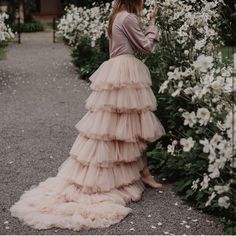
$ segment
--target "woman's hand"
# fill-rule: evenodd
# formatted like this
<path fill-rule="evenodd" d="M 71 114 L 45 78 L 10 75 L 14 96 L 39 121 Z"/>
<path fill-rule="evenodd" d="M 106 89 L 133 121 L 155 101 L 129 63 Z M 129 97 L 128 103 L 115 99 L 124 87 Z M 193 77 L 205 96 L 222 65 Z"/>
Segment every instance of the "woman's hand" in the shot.
<path fill-rule="evenodd" d="M 158 8 L 156 3 L 154 1 L 153 6 L 153 8 L 150 15 L 150 22 L 151 24 L 155 24 L 156 17 L 157 17 Z"/>

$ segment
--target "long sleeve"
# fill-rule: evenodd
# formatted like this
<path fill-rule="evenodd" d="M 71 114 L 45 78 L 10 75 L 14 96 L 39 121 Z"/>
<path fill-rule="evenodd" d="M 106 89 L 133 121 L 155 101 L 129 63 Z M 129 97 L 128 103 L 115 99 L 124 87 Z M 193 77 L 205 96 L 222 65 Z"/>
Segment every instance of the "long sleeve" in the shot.
<path fill-rule="evenodd" d="M 137 50 L 144 53 L 151 53 L 154 49 L 156 45 L 159 40 L 159 36 L 157 26 L 155 25 L 149 25 L 144 33 L 139 26 L 138 17 L 134 14 L 131 13 L 125 17 L 123 24 L 123 29 L 126 36 L 130 41 L 133 47 Z"/>

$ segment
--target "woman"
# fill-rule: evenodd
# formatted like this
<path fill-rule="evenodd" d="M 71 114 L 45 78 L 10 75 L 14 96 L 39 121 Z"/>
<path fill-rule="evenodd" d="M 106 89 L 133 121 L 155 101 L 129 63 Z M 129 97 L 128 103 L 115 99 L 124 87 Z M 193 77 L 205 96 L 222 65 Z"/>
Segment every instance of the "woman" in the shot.
<path fill-rule="evenodd" d="M 72 146 L 69 157 L 60 167 L 56 176 L 47 179 L 24 193 L 19 200 L 10 209 L 12 215 L 19 218 L 23 223 L 38 229 L 45 229 L 53 227 L 66 228 L 74 230 L 79 230 L 87 228 L 97 228 L 106 227 L 119 222 L 133 210 L 125 206 L 129 202 L 139 200 L 145 188 L 145 184 L 155 188 L 160 188 L 161 184 L 157 183 L 149 173 L 145 151 L 148 141 L 155 141 L 166 133 L 159 120 L 152 111 L 156 110 L 156 100 L 151 88 L 151 80 L 148 68 L 133 55 L 138 51 L 150 54 L 158 41 L 158 34 L 155 22 L 157 11 L 156 6 L 153 10 L 148 28 L 144 34 L 140 28 L 138 20 L 143 8 L 143 0 L 116 0 L 109 22 L 108 32 L 109 38 L 110 59 L 104 62 L 90 78 L 92 92 L 86 101 L 86 107 L 88 111 L 76 126 L 80 133 Z"/>

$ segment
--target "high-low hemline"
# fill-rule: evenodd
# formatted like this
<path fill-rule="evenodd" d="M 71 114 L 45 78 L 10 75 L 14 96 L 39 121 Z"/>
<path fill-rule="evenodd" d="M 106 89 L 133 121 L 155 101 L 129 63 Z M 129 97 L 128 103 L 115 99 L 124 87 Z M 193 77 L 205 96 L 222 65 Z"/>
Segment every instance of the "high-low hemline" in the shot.
<path fill-rule="evenodd" d="M 153 112 L 157 105 L 155 97 L 151 89 L 152 82 L 150 76 L 149 70 L 143 62 L 133 56 L 127 55 L 122 55 L 105 61 L 94 73 L 90 78 L 92 92 L 86 101 L 85 107 L 89 110 L 80 121 L 75 125 L 79 133 L 70 151 L 69 157 L 61 164 L 55 177 L 49 177 L 44 181 L 24 192 L 16 203 L 10 209 L 12 216 L 17 218 L 24 224 L 36 229 L 48 229 L 54 227 L 71 229 L 77 231 L 83 229 L 108 227 L 121 221 L 133 210 L 125 205 L 132 201 L 137 201 L 141 199 L 145 186 L 141 180 L 141 171 L 147 164 L 147 158 L 145 154 L 147 142 L 159 140 L 165 133 L 165 129 Z"/>

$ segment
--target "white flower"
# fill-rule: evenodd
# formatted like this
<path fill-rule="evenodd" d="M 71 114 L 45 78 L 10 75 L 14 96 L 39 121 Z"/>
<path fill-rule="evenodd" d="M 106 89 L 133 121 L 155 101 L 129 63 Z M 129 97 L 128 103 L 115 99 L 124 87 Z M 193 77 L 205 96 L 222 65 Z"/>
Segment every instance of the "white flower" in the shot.
<path fill-rule="evenodd" d="M 189 139 L 182 138 L 180 139 L 180 143 L 183 147 L 183 151 L 185 152 L 189 152 L 194 146 L 195 141 L 194 141 L 192 137 L 187 138 Z"/>
<path fill-rule="evenodd" d="M 217 90 L 218 88 L 218 90 L 222 88 L 220 81 L 216 81 L 218 80 L 214 81 L 211 85 L 211 87 L 215 90 Z"/>
<path fill-rule="evenodd" d="M 197 121 L 195 113 L 192 111 L 191 113 L 187 112 L 185 112 L 182 114 L 182 118 L 183 117 L 185 118 L 184 123 L 184 125 L 189 125 L 189 127 L 193 127 L 194 123 L 195 125 Z"/>
<path fill-rule="evenodd" d="M 181 90 L 181 88 L 177 88 L 179 89 L 175 89 L 177 90 L 175 91 L 170 95 L 173 97 L 174 97 L 180 94 Z"/>
<path fill-rule="evenodd" d="M 225 127 L 220 121 L 217 121 L 217 124 L 216 124 L 218 128 L 222 131 L 225 131 L 226 128 Z"/>
<path fill-rule="evenodd" d="M 184 77 L 193 76 L 193 75 L 195 72 L 190 68 L 185 68 L 185 70 L 181 72 L 182 77 Z"/>
<path fill-rule="evenodd" d="M 5 20 L 9 18 L 9 16 L 5 13 L 0 13 L 0 42 L 9 40 L 13 38 L 14 38 L 15 35 L 12 32 L 8 25 L 5 24 Z"/>
<path fill-rule="evenodd" d="M 178 80 L 181 78 L 181 71 L 180 73 L 179 68 L 174 68 L 176 69 L 172 72 L 168 72 L 167 74 L 168 76 L 168 80 L 173 80 L 171 79 Z"/>
<path fill-rule="evenodd" d="M 199 143 L 203 145 L 204 145 L 203 152 L 205 153 L 209 153 L 211 148 L 211 147 L 210 143 L 208 139 L 204 138 L 204 140 L 199 140 Z"/>
<path fill-rule="evenodd" d="M 236 76 L 232 77 L 234 78 L 230 77 L 227 78 L 226 77 L 224 86 L 225 92 L 231 92 L 236 91 Z"/>
<path fill-rule="evenodd" d="M 185 50 L 184 53 L 185 56 L 188 56 L 189 54 L 189 50 Z"/>
<path fill-rule="evenodd" d="M 182 91 L 184 91 L 184 93 L 188 95 L 188 94 L 192 94 L 193 92 L 193 88 L 189 87 L 187 88 L 186 88 Z"/>
<path fill-rule="evenodd" d="M 181 81 L 179 81 L 177 86 L 180 88 L 182 88 L 183 84 L 183 83 L 182 79 Z"/>
<path fill-rule="evenodd" d="M 230 68 L 223 67 L 221 70 L 221 75 L 224 77 L 230 77 L 231 75 L 231 73 Z"/>
<path fill-rule="evenodd" d="M 225 192 L 228 192 L 229 190 L 229 185 L 222 186 L 218 185 L 216 185 L 215 184 L 214 189 L 217 193 L 217 194 L 221 194 Z"/>
<path fill-rule="evenodd" d="M 210 154 L 208 155 L 209 163 L 211 163 L 215 161 L 216 159 L 216 153 L 214 149 L 213 149 L 211 145 L 210 147 L 211 151 L 210 149 Z"/>
<path fill-rule="evenodd" d="M 212 200 L 216 197 L 216 193 L 213 191 L 211 195 L 209 196 L 208 200 L 205 204 L 206 207 L 210 205 L 211 205 Z"/>
<path fill-rule="evenodd" d="M 224 124 L 225 128 L 232 128 L 232 127 L 236 128 L 236 112 L 234 112 L 234 121 L 233 118 L 233 113 L 231 110 L 227 115 L 225 119 Z"/>
<path fill-rule="evenodd" d="M 200 50 L 204 47 L 206 43 L 206 39 L 205 38 L 201 40 L 197 40 L 195 43 L 195 44 L 194 48 L 197 50 Z"/>
<path fill-rule="evenodd" d="M 200 55 L 194 63 L 193 66 L 198 70 L 201 72 L 207 72 L 207 70 L 213 67 L 213 57 L 210 56 Z"/>
<path fill-rule="evenodd" d="M 216 133 L 212 138 L 210 141 L 210 143 L 213 147 L 218 148 L 219 143 L 222 141 L 223 137 L 220 135 L 219 135 Z"/>
<path fill-rule="evenodd" d="M 214 163 L 209 165 L 208 168 L 208 172 L 212 174 L 209 175 L 212 179 L 217 178 L 220 176 L 219 168 L 219 164 L 216 160 Z"/>
<path fill-rule="evenodd" d="M 162 93 L 166 90 L 168 86 L 167 86 L 169 82 L 168 80 L 167 80 L 163 82 L 160 87 L 158 93 Z"/>
<path fill-rule="evenodd" d="M 192 184 L 191 188 L 194 190 L 196 190 L 198 188 L 198 184 L 200 180 L 199 178 L 195 180 L 192 182 Z"/>
<path fill-rule="evenodd" d="M 174 151 L 174 147 L 172 145 L 168 145 L 167 148 L 167 152 L 172 154 L 173 156 Z"/>
<path fill-rule="evenodd" d="M 210 178 L 209 179 L 208 175 L 205 174 L 203 180 L 200 184 L 202 186 L 200 190 L 203 190 L 207 188 L 209 184 Z"/>
<path fill-rule="evenodd" d="M 230 205 L 229 199 L 230 200 L 228 196 L 223 196 L 225 197 L 220 197 L 218 200 L 218 205 L 221 207 L 228 208 Z"/>
<path fill-rule="evenodd" d="M 230 165 L 232 168 L 236 168 L 236 158 L 234 156 L 232 159 L 231 157 L 231 161 Z"/>
<path fill-rule="evenodd" d="M 201 126 L 203 125 L 207 125 L 208 122 L 210 118 L 210 113 L 208 109 L 206 108 L 199 108 L 197 111 L 197 117 L 199 118 L 199 122 Z"/>
<path fill-rule="evenodd" d="M 175 140 L 171 142 L 173 143 L 172 144 L 167 146 L 167 152 L 170 153 L 172 154 L 170 155 L 174 155 L 175 147 L 177 145 L 177 141 Z"/>

